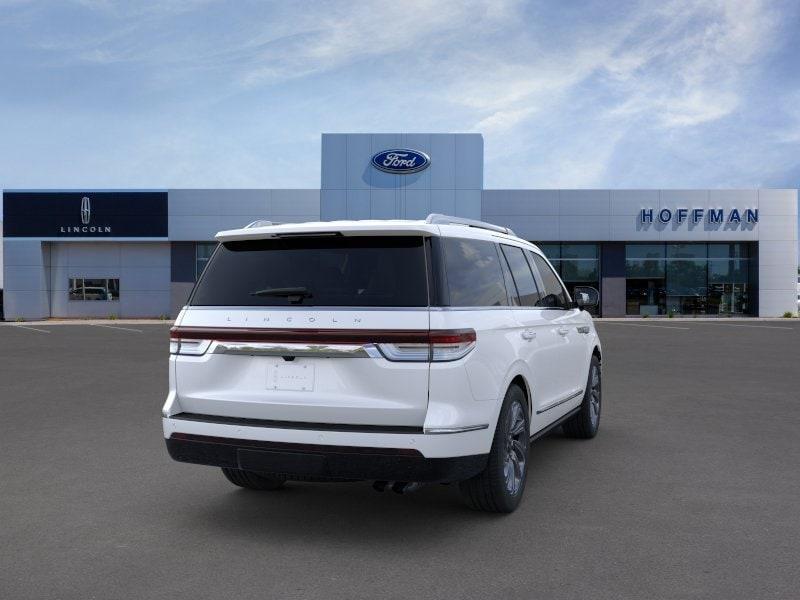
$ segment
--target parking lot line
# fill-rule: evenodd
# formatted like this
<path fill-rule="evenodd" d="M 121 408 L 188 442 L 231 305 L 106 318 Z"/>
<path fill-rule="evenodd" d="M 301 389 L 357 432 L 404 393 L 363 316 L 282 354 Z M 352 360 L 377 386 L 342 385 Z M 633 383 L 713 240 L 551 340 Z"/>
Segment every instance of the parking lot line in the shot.
<path fill-rule="evenodd" d="M 46 333 L 51 333 L 50 331 L 29 326 L 19 325 L 12 325 L 12 327 L 25 329 Z"/>
<path fill-rule="evenodd" d="M 595 323 L 606 324 L 641 327 L 660 328 L 673 329 L 690 330 L 690 327 L 671 326 L 665 325 L 657 325 L 634 323 L 626 323 L 615 321 L 599 321 Z"/>
<path fill-rule="evenodd" d="M 793 327 L 776 326 L 768 325 L 740 324 L 741 323 L 728 323 L 724 322 L 716 323 L 703 322 L 695 324 L 699 325 L 725 325 L 735 327 L 762 328 L 791 330 L 793 331 L 796 329 Z"/>
<path fill-rule="evenodd" d="M 90 326 L 103 327 L 111 329 L 130 331 L 133 332 L 143 333 L 143 330 L 118 326 L 114 326 L 95 323 Z"/>

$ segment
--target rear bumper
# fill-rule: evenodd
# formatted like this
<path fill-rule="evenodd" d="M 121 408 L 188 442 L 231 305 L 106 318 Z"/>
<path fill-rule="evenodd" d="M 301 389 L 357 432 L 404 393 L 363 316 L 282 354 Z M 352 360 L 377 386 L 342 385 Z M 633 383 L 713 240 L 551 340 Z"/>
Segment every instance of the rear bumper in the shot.
<path fill-rule="evenodd" d="M 419 428 L 407 427 L 384 427 L 362 428 L 357 431 L 341 426 L 334 426 L 317 423 L 291 424 L 284 422 L 246 420 L 210 415 L 187 416 L 184 412 L 162 418 L 164 436 L 167 440 L 177 433 L 248 441 L 343 447 L 372 448 L 379 450 L 413 450 L 425 458 L 447 458 L 489 454 L 494 433 L 493 427 L 469 431 L 438 433 L 426 433 Z"/>
<path fill-rule="evenodd" d="M 177 461 L 198 464 L 240 469 L 293 478 L 348 479 L 427 482 L 448 482 L 468 479 L 485 468 L 488 456 L 484 454 L 438 458 L 426 458 L 418 449 L 304 444 L 211 436 L 177 432 L 165 439 L 170 456 Z"/>

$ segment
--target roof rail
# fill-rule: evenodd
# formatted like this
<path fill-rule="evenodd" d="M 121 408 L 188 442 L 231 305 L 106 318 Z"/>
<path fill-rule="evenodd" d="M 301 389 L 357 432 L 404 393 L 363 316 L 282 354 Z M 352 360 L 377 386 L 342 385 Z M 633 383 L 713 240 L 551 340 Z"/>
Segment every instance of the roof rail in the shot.
<path fill-rule="evenodd" d="M 258 227 L 271 226 L 275 225 L 279 225 L 281 223 L 261 219 L 263 220 L 257 220 L 250 223 L 243 228 L 248 229 Z"/>
<path fill-rule="evenodd" d="M 452 224 L 461 225 L 494 231 L 514 236 L 516 235 L 510 228 L 496 225 L 477 220 L 440 214 L 433 213 L 428 215 L 425 222 L 429 224 Z"/>

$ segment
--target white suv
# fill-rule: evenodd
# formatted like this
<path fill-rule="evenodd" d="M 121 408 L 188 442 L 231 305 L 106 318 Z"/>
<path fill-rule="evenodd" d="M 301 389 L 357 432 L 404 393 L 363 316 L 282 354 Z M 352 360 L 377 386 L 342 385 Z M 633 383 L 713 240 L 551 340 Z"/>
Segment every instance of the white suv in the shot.
<path fill-rule="evenodd" d="M 518 506 L 526 483 L 529 443 L 560 424 L 568 437 L 592 438 L 598 430 L 601 402 L 601 346 L 590 314 L 581 307 L 598 303 L 594 288 L 577 288 L 578 304 L 572 301 L 559 277 L 539 250 L 505 228 L 461 218 L 433 214 L 423 221 L 352 221 L 282 224 L 260 222 L 216 235 L 219 244 L 170 334 L 170 391 L 163 409 L 163 429 L 170 455 L 177 461 L 219 466 L 232 483 L 250 489 L 277 489 L 287 480 L 320 481 L 369 480 L 378 488 L 402 492 L 426 482 L 458 482 L 465 501 L 474 508 L 508 513 Z"/>

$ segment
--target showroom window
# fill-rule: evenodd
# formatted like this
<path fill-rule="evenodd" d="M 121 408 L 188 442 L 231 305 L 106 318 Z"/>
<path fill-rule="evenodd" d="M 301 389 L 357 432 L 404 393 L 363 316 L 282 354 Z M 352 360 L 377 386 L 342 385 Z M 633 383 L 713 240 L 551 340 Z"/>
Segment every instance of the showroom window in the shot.
<path fill-rule="evenodd" d="M 217 242 L 199 242 L 195 244 L 196 252 L 195 275 L 195 280 L 198 280 L 203 271 L 217 245 Z"/>
<path fill-rule="evenodd" d="M 665 258 L 666 248 L 665 244 L 627 244 L 626 249 L 626 315 L 652 316 L 666 313 L 666 296 L 665 279 L 666 263 Z"/>
<path fill-rule="evenodd" d="M 565 284 L 570 295 L 574 297 L 574 290 L 576 286 L 588 286 L 600 290 L 599 244 L 590 243 L 566 243 L 550 244 L 537 244 L 556 270 Z M 599 305 L 587 309 L 593 314 L 598 314 Z"/>
<path fill-rule="evenodd" d="M 675 314 L 696 315 L 747 314 L 752 312 L 750 297 L 752 291 L 749 279 L 749 245 L 745 243 L 669 243 L 665 244 L 626 244 L 626 313 L 630 315 L 652 315 Z"/>
<path fill-rule="evenodd" d="M 751 296 L 754 292 L 749 279 L 750 264 L 749 251 L 749 245 L 745 243 L 708 244 L 708 314 L 743 314 L 752 313 Z"/>
<path fill-rule="evenodd" d="M 69 283 L 69 301 L 115 301 L 119 300 L 119 279 L 93 278 L 70 278 Z"/>

